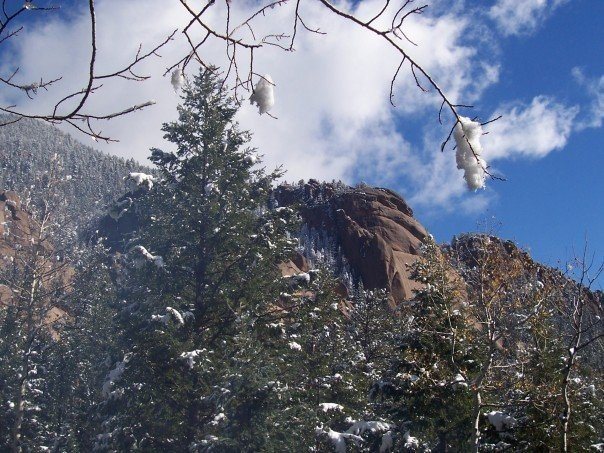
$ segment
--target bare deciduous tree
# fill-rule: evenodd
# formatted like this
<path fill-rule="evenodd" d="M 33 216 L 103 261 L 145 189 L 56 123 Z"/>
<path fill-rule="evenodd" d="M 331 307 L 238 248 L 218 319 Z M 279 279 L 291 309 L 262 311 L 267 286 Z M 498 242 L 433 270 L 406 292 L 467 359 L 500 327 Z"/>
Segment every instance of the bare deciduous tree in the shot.
<path fill-rule="evenodd" d="M 560 442 L 561 450 L 565 452 L 571 451 L 570 438 L 571 415 L 573 414 L 573 398 L 571 398 L 571 390 L 572 376 L 576 373 L 579 361 L 584 359 L 585 350 L 604 338 L 604 324 L 603 307 L 594 301 L 591 289 L 604 270 L 604 261 L 597 266 L 594 256 L 589 254 L 587 244 L 585 244 L 581 255 L 576 257 L 571 265 L 567 267 L 570 272 L 575 272 L 574 276 L 578 283 L 572 290 L 568 298 L 562 299 L 564 303 L 558 305 L 557 309 L 565 321 L 565 331 L 562 337 L 567 354 L 562 372 L 561 390 L 563 398 L 563 412 L 560 416 L 562 427 L 560 434 Z"/>
<path fill-rule="evenodd" d="M 103 87 L 103 83 L 110 79 L 119 78 L 137 82 L 141 82 L 151 77 L 135 72 L 139 63 L 153 56 L 159 56 L 158 51 L 172 40 L 177 31 L 176 29 L 160 43 L 148 51 L 144 51 L 141 43 L 133 59 L 123 67 L 110 73 L 99 73 L 97 66 L 97 34 L 95 0 L 88 0 L 88 11 L 90 22 L 90 46 L 86 85 L 66 95 L 57 101 L 50 112 L 25 113 L 15 105 L 0 106 L 0 112 L 12 115 L 7 120 L 0 123 L 1 126 L 13 123 L 25 118 L 38 119 L 52 124 L 67 123 L 76 129 L 90 136 L 95 140 L 112 141 L 112 138 L 104 135 L 96 128 L 96 123 L 101 120 L 108 120 L 129 114 L 153 105 L 155 101 L 149 101 L 136 105 L 117 109 L 111 112 L 100 113 L 87 110 L 89 98 Z M 2 0 L 2 13 L 0 17 L 0 46 L 18 37 L 24 26 L 18 26 L 18 19 L 26 12 L 51 12 L 59 8 L 54 7 L 42 8 L 37 6 L 32 2 L 26 2 L 15 8 L 14 2 Z M 19 81 L 19 68 L 15 68 L 9 76 L 0 76 L 0 83 L 9 88 L 24 92 L 30 100 L 42 89 L 48 91 L 63 77 L 47 80 L 41 75 L 39 81 Z"/>
<path fill-rule="evenodd" d="M 186 24 L 182 24 L 163 41 L 148 51 L 143 51 L 141 46 L 132 61 L 124 67 L 111 73 L 99 74 L 96 65 L 96 37 L 95 0 L 88 0 L 91 43 L 87 84 L 59 100 L 50 113 L 25 114 L 14 106 L 1 106 L 0 111 L 14 115 L 12 122 L 24 117 L 35 118 L 52 123 L 65 122 L 96 140 L 113 140 L 97 130 L 96 123 L 101 120 L 109 120 L 149 107 L 152 101 L 106 113 L 98 113 L 85 110 L 91 94 L 98 92 L 106 79 L 119 78 L 140 82 L 150 77 L 135 73 L 139 62 L 156 55 L 171 40 L 184 36 L 188 49 L 183 55 L 177 56 L 165 71 L 164 76 L 177 71 L 183 72 L 192 64 L 206 68 L 215 67 L 222 71 L 222 80 L 232 88 L 236 99 L 241 91 L 253 94 L 255 82 L 265 78 L 255 70 L 255 54 L 267 48 L 277 48 L 286 52 L 294 52 L 297 38 L 302 30 L 319 36 L 327 32 L 314 27 L 305 20 L 303 9 L 308 5 L 318 5 L 336 19 L 343 20 L 373 36 L 379 37 L 384 45 L 395 50 L 400 55 L 400 62 L 393 74 L 390 86 L 390 101 L 394 107 L 394 86 L 403 69 L 407 68 L 418 89 L 424 92 L 432 91 L 440 99 L 439 120 L 443 124 L 443 112 L 447 109 L 452 119 L 452 126 L 441 147 L 441 151 L 450 142 L 456 127 L 463 124 L 460 109 L 473 107 L 452 101 L 434 78 L 407 50 L 408 46 L 417 46 L 404 30 L 410 17 L 423 14 L 428 8 L 427 4 L 416 5 L 414 0 L 395 1 L 385 0 L 383 5 L 370 19 L 365 19 L 337 4 L 328 0 L 276 0 L 260 2 L 255 10 L 243 19 L 235 19 L 242 11 L 231 0 L 201 2 L 197 5 L 186 0 L 178 0 L 190 18 Z M 17 37 L 22 27 L 10 28 L 26 10 L 45 11 L 53 8 L 37 8 L 33 2 L 27 2 L 12 12 L 7 11 L 9 1 L 2 0 L 3 14 L 0 29 L 0 44 Z M 17 67 L 12 74 L 0 79 L 6 86 L 23 91 L 29 97 L 33 97 L 39 89 L 49 90 L 60 79 L 19 82 Z M 289 7 L 290 21 L 280 25 L 282 31 L 259 34 L 258 23 L 264 17 L 274 15 L 274 10 Z M 221 61 L 213 61 L 206 51 L 216 45 L 223 45 L 225 53 Z M 210 12 L 216 12 L 217 21 L 209 18 Z M 493 177 L 483 163 L 480 163 L 485 172 Z M 478 160 L 478 154 L 472 150 Z"/>

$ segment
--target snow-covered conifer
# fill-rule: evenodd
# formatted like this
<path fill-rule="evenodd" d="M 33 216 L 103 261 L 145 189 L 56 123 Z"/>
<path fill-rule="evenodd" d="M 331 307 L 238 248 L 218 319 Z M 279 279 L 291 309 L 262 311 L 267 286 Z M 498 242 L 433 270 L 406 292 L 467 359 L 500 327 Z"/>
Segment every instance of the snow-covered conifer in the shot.
<path fill-rule="evenodd" d="M 212 445 L 219 450 L 225 444 L 236 450 L 264 451 L 268 436 L 250 436 L 253 430 L 268 431 L 269 425 L 265 421 L 278 394 L 267 391 L 268 381 L 277 379 L 279 368 L 270 357 L 271 351 L 260 339 L 265 311 L 269 312 L 285 286 L 278 274 L 277 264 L 294 245 L 286 233 L 293 217 L 290 213 L 267 209 L 273 182 L 280 176 L 280 172 L 267 172 L 255 164 L 256 151 L 246 146 L 251 134 L 239 130 L 234 118 L 237 109 L 214 72 L 209 70 L 201 73 L 183 87 L 183 100 L 177 121 L 163 125 L 165 138 L 175 144 L 175 152 L 152 150 L 151 160 L 158 166 L 159 178 L 133 202 L 132 209 L 139 213 L 141 226 L 126 259 L 120 282 L 125 303 L 120 319 L 122 354 L 131 354 L 118 379 L 112 381 L 112 394 L 119 395 L 102 406 L 100 417 L 106 421 L 99 433 L 99 444 L 102 448 L 185 451 L 197 445 Z M 130 258 L 139 266 L 127 266 Z M 266 370 L 257 376 L 259 366 Z"/>

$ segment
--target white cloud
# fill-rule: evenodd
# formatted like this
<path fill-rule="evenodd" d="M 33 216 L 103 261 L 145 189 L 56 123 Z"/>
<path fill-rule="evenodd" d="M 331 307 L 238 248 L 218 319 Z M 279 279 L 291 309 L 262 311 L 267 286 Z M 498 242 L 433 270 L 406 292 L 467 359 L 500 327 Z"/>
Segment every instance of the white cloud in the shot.
<path fill-rule="evenodd" d="M 401 57 L 377 37 L 329 14 L 318 2 L 303 3 L 302 15 L 309 26 L 328 31 L 327 36 L 317 36 L 299 28 L 295 52 L 286 52 L 270 47 L 255 53 L 256 72 L 271 74 L 275 84 L 275 105 L 271 112 L 278 120 L 262 115 L 246 101 L 237 115 L 242 127 L 254 131 L 253 145 L 258 147 L 269 167 L 283 164 L 287 170 L 286 179 L 341 179 L 354 184 L 359 178 L 371 183 L 406 189 L 402 192 L 413 203 L 471 211 L 483 208 L 493 194 L 489 191 L 467 197 L 461 171 L 455 168 L 454 152 L 439 153 L 439 142 L 448 132 L 448 124 L 439 128 L 436 118 L 440 102 L 434 94 L 421 94 L 408 70 L 402 70 L 395 86 L 396 110 L 389 105 L 390 81 Z M 437 17 L 423 15 L 410 19 L 406 32 L 419 46 L 407 46 L 410 53 L 434 78 L 454 102 L 479 103 L 482 92 L 498 81 L 499 65 L 487 56 L 479 42 L 468 38 L 475 23 L 456 8 Z M 155 98 L 157 105 L 124 118 L 102 124 L 102 132 L 120 139 L 120 143 L 95 145 L 110 153 L 145 160 L 151 147 L 170 147 L 162 138 L 161 123 L 175 119 L 178 100 L 167 77 L 160 76 L 188 47 L 180 35 L 161 52 L 163 58 L 145 61 L 136 72 L 151 75 L 151 79 L 142 83 L 119 81 L 108 83 L 91 100 L 90 108 L 105 113 Z M 64 75 L 54 91 L 27 102 L 31 109 L 54 105 L 54 100 L 85 83 L 89 34 L 86 14 L 73 13 L 69 20 L 54 18 L 21 35 L 11 57 L 0 62 L 0 70 L 4 73 L 20 65 L 23 81 Z M 131 59 L 141 41 L 148 48 L 164 39 L 169 32 L 188 21 L 181 5 L 158 0 L 102 0 L 98 2 L 99 66 L 105 72 L 114 70 Z M 491 134 L 485 137 L 485 158 L 489 161 L 517 156 L 541 157 L 567 143 L 572 112 L 550 99 L 537 96 L 529 106 L 518 105 L 503 109 L 504 119 L 490 126 Z M 272 10 L 258 27 L 258 35 L 262 30 L 285 31 L 282 25 L 290 23 L 293 11 L 288 6 Z M 356 6 L 358 15 L 369 17 L 383 5 L 382 0 L 365 0 Z M 225 57 L 223 48 L 212 47 L 203 55 L 211 62 Z M 250 12 L 256 1 L 244 2 L 240 15 Z M 6 92 L 1 92 L 0 103 L 13 102 Z M 529 137 L 523 136 L 522 126 L 530 128 Z M 88 137 L 81 137 L 85 142 L 93 144 Z"/>
<path fill-rule="evenodd" d="M 603 76 L 591 78 L 586 76 L 580 68 L 576 67 L 572 70 L 573 76 L 579 85 L 584 88 L 591 101 L 587 112 L 587 116 L 581 119 L 577 124 L 577 129 L 580 130 L 587 128 L 598 128 L 602 126 L 604 119 L 604 74 Z"/>
<path fill-rule="evenodd" d="M 570 0 L 497 0 L 495 4 L 489 10 L 489 17 L 495 21 L 501 33 L 506 36 L 513 35 L 529 34 L 538 28 L 545 19 L 550 16 L 553 11 L 563 4 Z"/>
<path fill-rule="evenodd" d="M 269 166 L 283 164 L 288 171 L 287 178 L 350 179 L 361 162 L 368 165 L 367 178 L 391 185 L 399 175 L 394 164 L 409 159 L 410 147 L 396 126 L 410 115 L 417 117 L 426 114 L 435 117 L 439 103 L 436 96 L 419 92 L 408 69 L 402 70 L 395 86 L 395 99 L 399 108 L 397 113 L 389 106 L 389 91 L 391 78 L 401 57 L 379 38 L 334 16 L 317 3 L 304 3 L 303 16 L 306 24 L 329 32 L 327 36 L 317 36 L 299 28 L 295 52 L 285 52 L 269 47 L 254 55 L 257 72 L 271 74 L 275 82 L 275 107 L 271 111 L 279 120 L 258 116 L 257 110 L 245 102 L 238 117 L 243 127 L 254 131 L 254 143 L 266 157 Z M 105 113 L 155 98 L 157 105 L 145 111 L 101 125 L 103 133 L 120 139 L 120 143 L 95 145 L 111 153 L 144 160 L 150 147 L 166 147 L 160 128 L 162 122 L 174 119 L 177 100 L 168 77 L 159 77 L 176 56 L 186 50 L 186 44 L 181 37 L 161 51 L 163 58 L 146 61 L 137 72 L 154 76 L 144 83 L 120 81 L 105 84 L 102 90 L 91 98 L 90 107 Z M 498 66 L 478 57 L 478 49 L 467 43 L 464 36 L 469 20 L 451 13 L 436 18 L 425 15 L 409 20 L 407 33 L 418 44 L 417 48 L 408 44 L 412 56 L 430 72 L 454 102 L 473 102 L 486 87 L 497 81 Z M 29 104 L 32 109 L 53 105 L 52 101 L 85 82 L 89 36 L 87 17 L 83 9 L 69 20 L 49 19 L 44 26 L 28 30 L 20 37 L 11 60 L 1 65 L 4 72 L 18 65 L 25 80 L 36 80 L 42 73 L 45 77 L 64 76 L 51 95 L 44 94 Z M 147 46 L 159 42 L 173 29 L 188 21 L 182 6 L 159 0 L 129 0 L 126 4 L 117 0 L 98 1 L 99 66 L 104 71 L 114 70 L 133 56 L 140 41 Z M 292 7 L 272 9 L 259 27 L 258 36 L 265 30 L 283 30 L 283 24 L 291 23 Z M 382 1 L 368 0 L 358 5 L 357 14 L 369 16 L 382 7 Z M 221 47 L 211 49 L 207 59 L 220 58 L 224 52 Z M 248 14 L 256 2 L 249 1 L 239 15 Z M 2 101 L 14 101 L 2 93 Z"/>
<path fill-rule="evenodd" d="M 489 164 L 508 159 L 523 158 L 540 159 L 555 151 L 565 147 L 574 128 L 579 110 L 576 106 L 566 106 L 550 98 L 543 96 L 537 96 L 528 104 L 519 103 L 501 106 L 495 110 L 503 118 L 484 127 L 488 134 L 482 137 L 483 150 L 482 154 Z M 429 210 L 440 209 L 446 212 L 461 210 L 468 213 L 482 212 L 496 195 L 488 182 L 487 189 L 468 196 L 462 176 L 464 172 L 456 168 L 453 152 L 449 149 L 442 153 L 436 151 L 439 146 L 438 139 L 434 137 L 426 142 L 422 153 L 415 153 L 412 165 L 408 165 L 405 172 L 408 179 L 414 181 L 411 204 Z M 490 168 L 490 172 L 497 175 L 497 168 Z"/>
<path fill-rule="evenodd" d="M 484 137 L 485 158 L 490 162 L 497 160 L 519 157 L 532 158 L 541 158 L 556 150 L 562 149 L 566 144 L 573 129 L 575 119 L 579 110 L 577 106 L 567 106 L 545 96 L 537 96 L 527 105 L 520 104 L 509 106 L 503 106 L 497 111 L 503 115 L 501 119 L 488 126 L 489 134 Z"/>

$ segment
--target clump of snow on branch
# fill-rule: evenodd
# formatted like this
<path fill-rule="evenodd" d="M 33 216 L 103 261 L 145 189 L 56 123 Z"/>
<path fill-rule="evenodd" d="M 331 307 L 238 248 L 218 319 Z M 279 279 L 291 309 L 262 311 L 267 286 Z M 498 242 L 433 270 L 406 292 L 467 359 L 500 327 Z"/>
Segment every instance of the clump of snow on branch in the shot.
<path fill-rule="evenodd" d="M 293 350 L 301 351 L 302 349 L 301 345 L 298 343 L 293 341 L 288 343 L 289 348 Z"/>
<path fill-rule="evenodd" d="M 271 76 L 267 74 L 262 78 L 257 83 L 250 98 L 250 102 L 253 106 L 254 102 L 258 106 L 260 115 L 267 112 L 274 106 L 274 84 Z"/>
<path fill-rule="evenodd" d="M 29 10 L 36 8 L 32 1 L 25 1 L 23 4 L 23 8 Z"/>
<path fill-rule="evenodd" d="M 117 221 L 126 213 L 133 203 L 132 198 L 128 197 L 123 200 L 116 203 L 110 208 L 108 213 L 110 217 Z"/>
<path fill-rule="evenodd" d="M 148 262 L 153 263 L 156 267 L 160 268 L 164 266 L 164 262 L 161 256 L 151 254 L 145 247 L 140 245 L 133 248 L 130 252 L 134 257 L 134 264 L 136 268 L 141 268 Z"/>
<path fill-rule="evenodd" d="M 131 181 L 138 187 L 144 187 L 148 189 L 151 189 L 155 180 L 154 176 L 143 173 L 137 172 L 133 172 L 124 178 L 125 181 Z"/>
<path fill-rule="evenodd" d="M 328 431 L 324 431 L 320 428 L 317 428 L 316 433 L 317 436 L 326 435 L 333 447 L 336 453 L 346 453 L 346 438 L 352 441 L 356 444 L 362 443 L 365 440 L 361 437 L 350 433 L 343 433 L 328 429 Z"/>
<path fill-rule="evenodd" d="M 409 449 L 414 448 L 419 448 L 419 443 L 418 439 L 412 436 L 411 436 L 409 431 L 406 431 L 403 437 L 404 447 Z"/>
<path fill-rule="evenodd" d="M 493 425 L 498 432 L 508 429 L 514 428 L 517 422 L 515 418 L 504 413 L 500 411 L 493 411 L 486 414 L 489 422 Z"/>
<path fill-rule="evenodd" d="M 453 383 L 453 389 L 455 389 L 455 390 L 468 388 L 468 384 L 465 379 L 462 375 L 458 373 L 455 377 Z"/>
<path fill-rule="evenodd" d="M 374 433 L 378 432 L 382 432 L 390 430 L 396 426 L 382 421 L 356 421 L 346 432 L 358 435 L 363 435 L 367 431 Z"/>
<path fill-rule="evenodd" d="M 336 453 L 346 453 L 346 440 L 351 441 L 357 445 L 365 441 L 362 436 L 365 432 L 389 434 L 395 425 L 381 421 L 361 421 L 355 422 L 346 432 L 339 432 L 329 429 L 326 431 L 321 428 L 316 429 L 316 436 L 326 435 L 330 441 Z M 382 444 L 384 448 L 382 452 L 387 450 L 393 441 L 391 435 L 382 438 Z"/>
<path fill-rule="evenodd" d="M 167 308 L 166 306 L 166 311 L 172 315 L 172 316 L 178 324 L 183 325 L 185 324 L 184 318 L 181 313 L 177 310 L 173 308 L 168 306 Z"/>
<path fill-rule="evenodd" d="M 340 412 L 344 410 L 344 408 L 342 405 L 335 403 L 320 403 L 319 406 L 322 411 L 325 412 L 333 411 Z"/>
<path fill-rule="evenodd" d="M 184 325 L 185 321 L 183 315 L 177 310 L 173 308 L 168 306 L 166 309 L 166 315 L 152 315 L 152 320 L 163 323 L 163 324 L 167 325 L 171 318 L 176 324 L 180 325 Z"/>
<path fill-rule="evenodd" d="M 454 137 L 456 144 L 456 156 L 457 168 L 464 170 L 464 178 L 469 189 L 474 190 L 484 188 L 485 184 L 487 163 L 481 156 L 483 150 L 480 139 L 483 134 L 482 125 L 466 117 L 460 117 L 460 122 L 455 126 Z"/>
<path fill-rule="evenodd" d="M 258 155 L 254 154 L 250 154 L 245 157 L 245 162 L 246 162 L 250 164 L 255 164 L 257 163 L 259 159 Z"/>
<path fill-rule="evenodd" d="M 208 182 L 204 187 L 204 191 L 205 195 L 209 195 L 210 194 L 216 190 L 216 187 L 214 183 Z"/>
<path fill-rule="evenodd" d="M 126 354 L 122 361 L 116 363 L 113 369 L 109 371 L 102 387 L 102 394 L 104 398 L 112 397 L 112 389 L 116 381 L 120 379 L 125 370 L 127 364 L 131 358 L 131 354 Z"/>
<path fill-rule="evenodd" d="M 196 350 L 185 352 L 183 352 L 180 356 L 180 358 L 186 361 L 188 366 L 192 369 L 194 366 L 196 362 L 195 361 L 199 356 L 199 355 L 207 350 L 203 349 L 201 350 Z"/>
<path fill-rule="evenodd" d="M 183 86 L 185 82 L 185 78 L 183 73 L 181 69 L 177 68 L 172 72 L 171 77 L 171 83 L 173 88 L 175 92 L 178 92 Z"/>

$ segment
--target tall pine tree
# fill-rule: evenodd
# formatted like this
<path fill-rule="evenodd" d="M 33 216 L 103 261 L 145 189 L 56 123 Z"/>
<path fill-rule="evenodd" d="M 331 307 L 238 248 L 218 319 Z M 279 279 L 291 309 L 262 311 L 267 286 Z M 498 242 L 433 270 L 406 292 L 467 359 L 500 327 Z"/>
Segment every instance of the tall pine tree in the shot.
<path fill-rule="evenodd" d="M 287 233 L 293 212 L 287 209 L 267 209 L 272 185 L 281 174 L 278 170 L 268 174 L 256 165 L 260 161 L 254 150 L 246 146 L 250 139 L 250 133 L 240 131 L 234 119 L 236 108 L 213 71 L 208 70 L 195 77 L 185 88 L 178 121 L 164 125 L 165 138 L 175 145 L 176 150 L 170 153 L 153 148 L 151 159 L 159 168 L 160 180 L 139 175 L 138 179 L 148 190 L 135 207 L 141 215 L 141 228 L 122 261 L 122 298 L 125 302 L 120 317 L 122 332 L 122 348 L 108 372 L 104 388 L 107 401 L 103 408 L 104 425 L 96 444 L 98 450 L 139 448 L 165 451 L 202 450 L 213 445 L 227 451 L 248 451 L 262 449 L 262 421 L 268 412 L 270 396 L 265 390 L 265 380 L 272 380 L 277 369 L 262 362 L 262 325 L 277 301 L 283 284 L 276 265 L 289 254 L 293 243 Z M 263 370 L 261 379 L 247 379 L 241 368 Z"/>

